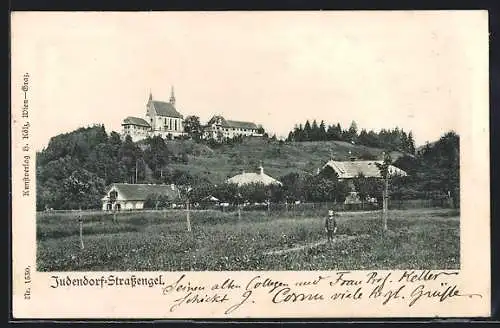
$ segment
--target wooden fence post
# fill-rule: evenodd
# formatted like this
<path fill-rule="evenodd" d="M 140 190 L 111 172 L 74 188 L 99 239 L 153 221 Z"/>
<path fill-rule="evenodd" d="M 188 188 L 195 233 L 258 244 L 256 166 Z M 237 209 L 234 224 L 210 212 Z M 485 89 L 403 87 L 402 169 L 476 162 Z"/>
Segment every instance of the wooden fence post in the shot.
<path fill-rule="evenodd" d="M 189 200 L 186 204 L 186 210 L 187 228 L 188 232 L 191 232 L 190 214 L 189 204 Z"/>
<path fill-rule="evenodd" d="M 81 249 L 84 249 L 83 234 L 83 219 L 80 213 L 79 220 L 79 226 L 80 234 L 79 232 L 80 238 L 80 243 Z"/>

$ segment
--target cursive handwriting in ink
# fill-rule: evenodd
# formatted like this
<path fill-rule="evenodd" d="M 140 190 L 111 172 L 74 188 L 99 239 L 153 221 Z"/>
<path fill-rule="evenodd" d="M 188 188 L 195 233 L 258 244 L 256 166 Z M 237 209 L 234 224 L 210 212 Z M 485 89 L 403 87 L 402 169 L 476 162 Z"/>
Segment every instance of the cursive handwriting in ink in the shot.
<path fill-rule="evenodd" d="M 242 294 L 242 298 L 243 298 L 240 302 L 233 305 L 227 309 L 226 308 L 225 314 L 227 314 L 231 313 L 239 308 L 245 303 L 246 303 L 252 294 L 252 291 L 248 290 L 247 290 Z M 254 301 L 251 302 L 254 303 Z"/>
<path fill-rule="evenodd" d="M 189 304 L 210 303 L 223 303 L 229 300 L 227 294 L 220 294 L 216 293 L 208 295 L 209 294 L 203 294 L 197 293 L 189 292 L 182 297 L 173 301 L 174 304 L 170 307 L 170 312 L 173 312 L 175 309 L 184 304 Z"/>
<path fill-rule="evenodd" d="M 430 270 L 425 270 L 420 272 L 418 271 L 412 270 L 410 271 L 404 271 L 398 282 L 402 282 L 403 281 L 407 283 L 411 283 L 423 281 L 432 281 L 436 280 L 441 276 L 457 275 L 460 273 L 455 271 L 453 272 L 447 272 L 443 271 L 435 273 L 434 273 Z"/>
<path fill-rule="evenodd" d="M 324 296 L 320 293 L 300 293 L 292 291 L 292 289 L 288 287 L 285 287 L 278 290 L 274 295 L 271 301 L 276 304 L 283 303 L 289 303 L 313 301 L 324 301 Z"/>
<path fill-rule="evenodd" d="M 166 295 L 172 292 L 189 292 L 204 291 L 206 287 L 202 286 L 193 286 L 189 280 L 186 284 L 183 281 L 186 275 L 184 273 L 175 283 L 168 285 L 167 286 L 163 288 L 163 295 Z"/>
<path fill-rule="evenodd" d="M 482 298 L 482 294 L 462 294 L 456 285 L 450 285 L 444 281 L 438 289 L 428 288 L 423 284 L 418 286 L 410 293 L 410 299 L 409 308 L 415 304 L 424 297 L 430 299 L 437 299 L 441 302 L 456 297 L 467 297 L 471 298 L 475 296 Z"/>
<path fill-rule="evenodd" d="M 329 282 L 330 287 L 331 286 L 339 285 L 337 286 L 357 286 L 362 284 L 363 282 L 362 280 L 358 280 L 348 279 L 346 278 L 350 272 L 346 271 L 342 272 L 338 272 L 336 273 L 337 277 L 336 280 Z"/>
<path fill-rule="evenodd" d="M 260 276 L 254 276 L 249 282 L 246 286 L 245 290 L 253 290 L 261 288 L 268 289 L 269 289 L 268 293 L 273 293 L 276 289 L 280 287 L 284 287 L 288 286 L 288 284 L 280 281 L 278 280 L 273 280 L 269 278 L 264 279 Z"/>

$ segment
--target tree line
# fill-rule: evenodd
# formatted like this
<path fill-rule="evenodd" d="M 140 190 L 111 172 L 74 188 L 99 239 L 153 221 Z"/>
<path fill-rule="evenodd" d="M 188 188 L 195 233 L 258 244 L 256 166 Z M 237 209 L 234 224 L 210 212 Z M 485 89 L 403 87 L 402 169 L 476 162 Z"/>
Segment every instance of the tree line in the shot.
<path fill-rule="evenodd" d="M 185 186 L 192 186 L 191 196 L 195 202 L 210 194 L 224 201 L 235 202 L 238 194 L 250 202 L 296 200 L 307 202 L 337 201 L 342 202 L 352 189 L 352 185 L 330 176 L 303 173 L 292 173 L 276 178 L 284 184 L 280 187 L 267 187 L 256 185 L 245 187 L 236 192 L 235 186 L 223 184 L 215 185 L 202 176 L 187 171 L 171 168 L 177 164 L 188 164 L 196 152 L 187 146 L 183 146 L 181 151 L 176 152 L 169 148 L 161 137 L 148 138 L 134 144 L 129 136 L 123 140 L 117 132 L 107 133 L 103 125 L 96 125 L 53 137 L 46 148 L 37 154 L 37 209 L 42 210 L 47 208 L 62 209 L 84 209 L 99 208 L 107 186 L 113 183 L 161 183 Z M 398 158 L 393 164 L 409 173 L 405 180 L 391 179 L 391 199 L 409 199 L 451 196 L 458 205 L 459 195 L 459 137 L 454 131 L 444 135 L 440 140 L 421 149 L 413 155 L 409 155 Z M 379 182 L 360 177 L 353 182 L 360 195 L 369 195 L 376 198 L 380 197 Z"/>
<path fill-rule="evenodd" d="M 340 123 L 327 126 L 323 120 L 319 124 L 314 119 L 311 124 L 308 120 L 303 124 L 296 125 L 288 134 L 287 141 L 301 142 L 306 141 L 344 141 L 362 145 L 390 150 L 399 150 L 411 154 L 415 154 L 415 143 L 412 131 L 407 132 L 402 129 L 396 128 L 392 129 L 383 129 L 378 132 L 371 130 L 362 129 L 358 132 L 358 126 L 354 120 L 348 129 L 343 129 Z"/>
<path fill-rule="evenodd" d="M 51 139 L 46 149 L 38 152 L 36 157 L 37 177 L 37 209 L 42 210 L 47 208 L 62 209 L 77 209 L 100 208 L 100 198 L 104 195 L 106 187 L 113 183 L 161 183 L 186 185 L 199 183 L 203 178 L 193 175 L 186 171 L 170 168 L 170 164 L 181 163 L 186 165 L 189 161 L 188 152 L 175 153 L 168 148 L 164 140 L 158 136 L 146 139 L 135 144 L 129 136 L 122 140 L 119 134 L 113 131 L 108 135 L 103 124 L 90 127 L 81 128 L 72 132 L 59 135 Z"/>

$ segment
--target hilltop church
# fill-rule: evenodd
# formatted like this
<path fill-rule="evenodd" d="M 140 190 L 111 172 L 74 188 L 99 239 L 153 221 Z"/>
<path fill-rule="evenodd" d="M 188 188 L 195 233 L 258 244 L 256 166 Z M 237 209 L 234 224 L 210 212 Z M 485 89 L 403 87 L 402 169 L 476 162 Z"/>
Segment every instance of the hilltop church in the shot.
<path fill-rule="evenodd" d="M 173 87 L 172 86 L 169 102 L 166 102 L 153 99 L 153 95 L 150 93 L 148 101 L 146 105 L 146 112 L 145 119 L 131 116 L 124 119 L 122 123 L 122 133 L 123 137 L 129 135 L 134 142 L 153 136 L 160 136 L 166 139 L 171 139 L 175 137 L 184 135 L 183 119 L 183 115 L 176 110 L 176 100 Z"/>
<path fill-rule="evenodd" d="M 186 135 L 184 128 L 184 116 L 176 109 L 176 100 L 173 87 L 172 87 L 169 102 L 166 102 L 153 99 L 151 92 L 146 107 L 145 119 L 128 115 L 122 122 L 122 137 L 130 136 L 135 143 L 148 137 L 159 136 L 165 139 L 173 139 L 173 138 Z M 262 127 L 252 122 L 247 122 L 227 120 L 221 116 L 216 115 L 210 119 L 207 125 L 202 127 L 203 131 L 202 138 L 209 139 L 221 140 L 225 138 L 232 138 L 239 135 L 246 136 L 262 136 Z"/>

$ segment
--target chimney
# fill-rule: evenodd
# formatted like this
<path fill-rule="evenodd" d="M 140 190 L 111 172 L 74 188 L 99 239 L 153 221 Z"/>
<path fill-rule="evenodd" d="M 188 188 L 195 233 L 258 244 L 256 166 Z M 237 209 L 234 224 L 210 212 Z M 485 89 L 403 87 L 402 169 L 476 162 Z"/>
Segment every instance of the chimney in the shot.
<path fill-rule="evenodd" d="M 245 174 L 245 170 L 243 168 L 241 171 L 241 174 Z"/>
<path fill-rule="evenodd" d="M 172 191 L 173 190 L 174 191 L 175 190 L 175 186 L 176 185 L 172 184 L 170 186 Z"/>
<path fill-rule="evenodd" d="M 264 174 L 264 170 L 261 164 L 259 167 L 259 174 L 262 174 L 260 175 Z"/>

